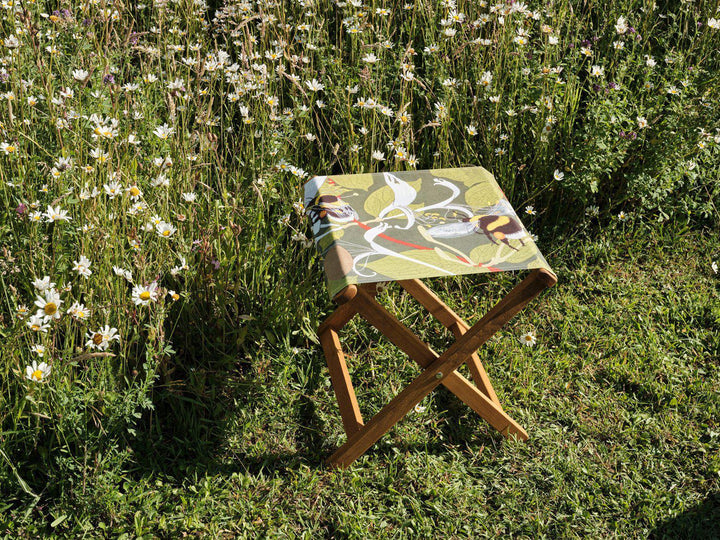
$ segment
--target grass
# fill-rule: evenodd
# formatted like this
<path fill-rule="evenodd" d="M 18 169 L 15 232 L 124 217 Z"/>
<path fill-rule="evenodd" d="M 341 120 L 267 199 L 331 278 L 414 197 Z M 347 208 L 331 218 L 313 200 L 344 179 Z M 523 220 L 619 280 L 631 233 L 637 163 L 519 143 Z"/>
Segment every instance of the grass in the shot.
<path fill-rule="evenodd" d="M 720 530 L 720 426 L 720 296 L 717 278 L 709 268 L 709 254 L 720 251 L 718 236 L 639 225 L 632 227 L 612 226 L 603 233 L 567 240 L 552 258 L 561 281 L 531 308 L 520 315 L 480 352 L 504 405 L 532 436 L 526 443 L 505 440 L 446 391 L 435 392 L 422 403 L 426 410 L 413 413 L 347 471 L 329 470 L 322 461 L 344 437 L 321 351 L 313 345 L 296 352 L 282 346 L 259 352 L 238 365 L 228 359 L 209 366 L 196 375 L 212 395 L 196 395 L 188 388 L 160 388 L 155 413 L 143 421 L 134 450 L 135 464 L 120 473 L 97 464 L 83 497 L 105 509 L 100 518 L 91 506 L 66 514 L 72 499 L 34 507 L 25 515 L 19 506 L 4 515 L 11 535 L 57 534 L 78 535 L 176 536 L 183 532 L 220 537 L 243 535 L 318 537 L 414 536 L 487 537 L 503 534 L 520 537 L 714 538 Z M 418 371 L 411 363 L 363 323 L 351 323 L 345 339 L 359 352 L 349 360 L 364 414 L 371 415 Z M 479 314 L 515 280 L 508 276 L 499 283 L 480 278 L 464 281 L 459 295 L 453 285 L 438 279 L 433 285 L 458 312 Z M 390 291 L 384 301 L 392 301 L 406 323 L 422 329 L 429 322 L 412 301 Z M 531 328 L 537 330 L 538 344 L 529 349 L 519 345 L 518 334 Z M 430 330 L 425 337 L 440 348 L 446 340 Z M 67 519 L 50 528 L 63 514 Z"/>

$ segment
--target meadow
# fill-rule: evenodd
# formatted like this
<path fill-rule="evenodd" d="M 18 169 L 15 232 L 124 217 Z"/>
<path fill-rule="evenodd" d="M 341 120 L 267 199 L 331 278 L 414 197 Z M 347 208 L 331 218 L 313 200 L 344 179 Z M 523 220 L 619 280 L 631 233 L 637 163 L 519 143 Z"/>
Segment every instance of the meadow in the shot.
<path fill-rule="evenodd" d="M 559 537 L 716 538 L 720 533 L 720 10 L 718 1 L 552 0 L 544 2 L 311 0 L 247 1 L 160 0 L 147 2 L 2 0 L 0 28 L 0 533 L 8 537 L 297 537 Z M 437 391 L 347 471 L 331 470 L 323 461 L 344 436 L 315 329 L 332 308 L 302 202 L 302 184 L 314 175 L 450 167 L 480 164 L 493 173 L 560 278 L 558 284 L 485 346 L 480 354 L 507 409 L 531 434 L 528 443 L 504 440 L 448 393 Z M 367 418 L 418 373 L 416 366 L 359 320 L 344 333 L 363 411 Z M 442 299 L 472 323 L 519 280 L 517 275 L 431 280 Z M 411 300 L 392 287 L 380 297 L 440 350 L 448 339 Z M 533 347 L 520 342 L 529 331 L 537 338 Z"/>

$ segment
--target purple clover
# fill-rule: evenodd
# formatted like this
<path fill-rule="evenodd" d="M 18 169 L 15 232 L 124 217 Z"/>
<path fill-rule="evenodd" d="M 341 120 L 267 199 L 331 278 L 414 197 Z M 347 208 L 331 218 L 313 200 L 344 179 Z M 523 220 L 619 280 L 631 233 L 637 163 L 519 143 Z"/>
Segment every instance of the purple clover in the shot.
<path fill-rule="evenodd" d="M 108 74 L 103 77 L 103 83 L 107 85 L 112 84 L 114 84 L 115 80 L 114 76 L 112 74 Z"/>
<path fill-rule="evenodd" d="M 22 218 L 27 212 L 27 207 L 24 203 L 20 203 L 16 208 L 15 210 L 18 216 L 18 217 Z"/>

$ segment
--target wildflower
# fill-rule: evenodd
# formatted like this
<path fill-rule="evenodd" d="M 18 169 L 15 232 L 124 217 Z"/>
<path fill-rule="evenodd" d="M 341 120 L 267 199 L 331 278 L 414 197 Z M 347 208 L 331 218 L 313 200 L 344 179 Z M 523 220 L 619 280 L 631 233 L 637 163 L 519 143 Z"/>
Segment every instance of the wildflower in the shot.
<path fill-rule="evenodd" d="M 36 382 L 41 382 L 49 377 L 51 371 L 51 367 L 43 361 L 39 364 L 34 360 L 31 365 L 26 366 L 26 379 Z"/>
<path fill-rule="evenodd" d="M 471 124 L 471 125 L 466 126 L 466 130 L 467 132 L 470 136 L 474 136 L 477 135 L 478 131 L 476 126 Z"/>
<path fill-rule="evenodd" d="M 639 130 L 644 128 L 647 127 L 648 123 L 645 117 L 639 116 L 638 116 L 636 120 L 637 120 Z"/>
<path fill-rule="evenodd" d="M 175 233 L 177 229 L 172 224 L 162 221 L 160 223 L 156 224 L 155 228 L 158 235 L 166 238 L 171 236 Z"/>
<path fill-rule="evenodd" d="M 44 215 L 47 222 L 68 221 L 72 219 L 68 214 L 67 210 L 62 210 L 59 206 L 55 207 L 48 205 L 47 209 Z"/>
<path fill-rule="evenodd" d="M 719 274 L 718 273 L 720 270 L 720 268 L 717 261 L 713 261 L 711 264 L 711 268 L 715 274 Z"/>
<path fill-rule="evenodd" d="M 120 336 L 116 328 L 112 328 L 108 325 L 105 325 L 104 327 L 95 332 L 89 332 L 87 335 L 88 341 L 86 342 L 86 346 L 91 349 L 97 349 L 103 351 L 107 349 L 112 341 L 120 341 Z"/>
<path fill-rule="evenodd" d="M 122 187 L 120 183 L 116 181 L 112 181 L 108 184 L 104 184 L 103 187 L 106 194 L 112 199 L 119 195 L 122 191 Z"/>
<path fill-rule="evenodd" d="M 378 161 L 384 161 L 385 159 L 385 153 L 379 150 L 376 150 L 372 152 L 372 158 Z"/>
<path fill-rule="evenodd" d="M 132 283 L 133 280 L 131 272 L 118 266 L 113 266 L 113 271 L 117 276 L 125 278 L 128 281 Z"/>
<path fill-rule="evenodd" d="M 492 85 L 492 75 L 489 71 L 485 71 L 480 78 L 480 85 L 485 87 L 486 88 L 490 88 Z"/>
<path fill-rule="evenodd" d="M 618 215 L 617 217 L 619 221 L 623 222 L 627 220 L 628 218 L 627 214 L 623 211 L 621 211 Z"/>
<path fill-rule="evenodd" d="M 593 76 L 598 77 L 602 77 L 604 74 L 604 67 L 596 65 L 592 65 L 590 74 Z"/>
<path fill-rule="evenodd" d="M 615 26 L 616 32 L 621 35 L 626 33 L 627 32 L 629 28 L 626 19 L 622 16 L 620 17 L 619 17 Z"/>
<path fill-rule="evenodd" d="M 5 155 L 9 155 L 14 153 L 17 152 L 17 146 L 6 142 L 2 142 L 1 144 L 0 142 L 0 151 L 2 151 Z"/>
<path fill-rule="evenodd" d="M 187 271 L 189 268 L 186 262 L 186 261 L 185 257 L 181 256 L 180 257 L 180 265 L 177 266 L 172 268 L 170 272 L 172 276 L 176 276 L 177 275 L 181 272 L 183 271 Z M 289 220 L 289 216 L 288 214 L 288 218 Z"/>
<path fill-rule="evenodd" d="M 84 320 L 88 318 L 90 314 L 89 310 L 82 303 L 76 302 L 68 309 L 68 312 L 74 319 L 79 320 Z"/>
<path fill-rule="evenodd" d="M 46 276 L 41 279 L 37 278 L 33 281 L 33 285 L 39 292 L 43 292 L 49 289 L 53 289 L 57 284 L 50 282 L 50 276 Z"/>
<path fill-rule="evenodd" d="M 153 132 L 158 138 L 162 140 L 166 140 L 175 132 L 174 128 L 168 126 L 166 122 L 162 125 L 157 127 Z"/>
<path fill-rule="evenodd" d="M 196 194 L 192 192 L 188 192 L 190 193 L 182 193 L 182 198 L 187 202 L 194 202 L 196 199 Z"/>
<path fill-rule="evenodd" d="M 524 345 L 528 347 L 533 347 L 536 343 L 536 335 L 534 331 L 529 331 L 523 334 L 522 334 L 520 338 L 520 342 Z"/>
<path fill-rule="evenodd" d="M 126 188 L 126 192 L 130 195 L 131 199 L 136 200 L 140 198 L 143 194 L 139 187 L 134 184 Z"/>
<path fill-rule="evenodd" d="M 176 301 L 180 299 L 180 295 L 175 291 L 173 290 L 169 290 L 167 294 L 168 294 L 173 301 Z"/>
<path fill-rule="evenodd" d="M 59 309 L 63 301 L 62 301 L 58 292 L 54 289 L 45 290 L 44 297 L 38 296 L 34 304 L 39 308 L 36 314 L 42 317 L 47 317 L 57 319 L 61 318 Z"/>
<path fill-rule="evenodd" d="M 371 53 L 367 53 L 362 59 L 364 62 L 373 64 L 377 62 L 379 60 L 378 59 L 375 54 Z"/>
<path fill-rule="evenodd" d="M 73 270 L 77 271 L 79 275 L 81 275 L 87 278 L 93 273 L 90 269 L 91 261 L 83 255 L 81 255 L 78 261 L 74 261 L 74 265 Z"/>
<path fill-rule="evenodd" d="M 30 317 L 26 324 L 32 331 L 46 333 L 49 328 L 49 324 L 48 319 L 42 316 L 36 314 Z"/>
<path fill-rule="evenodd" d="M 707 23 L 708 27 L 712 28 L 713 29 L 720 29 L 720 20 L 712 18 L 710 18 Z"/>
<path fill-rule="evenodd" d="M 537 213 L 537 212 L 532 205 L 530 205 L 525 207 L 525 213 L 529 215 L 536 215 Z"/>
<path fill-rule="evenodd" d="M 679 95 L 680 93 L 680 91 L 676 86 L 672 85 L 667 89 L 667 93 L 673 95 Z"/>
<path fill-rule="evenodd" d="M 36 353 L 39 357 L 43 358 L 46 352 L 46 348 L 44 345 L 40 344 L 35 344 L 37 345 L 34 345 L 30 348 L 31 352 Z"/>
<path fill-rule="evenodd" d="M 77 69 L 72 72 L 73 77 L 76 81 L 80 82 L 84 82 L 89 78 L 90 74 L 88 71 L 81 69 Z"/>
<path fill-rule="evenodd" d="M 557 169 L 556 169 L 553 174 L 553 178 L 558 181 L 562 181 L 564 177 L 564 173 Z"/>
<path fill-rule="evenodd" d="M 147 305 L 152 302 L 157 300 L 157 282 L 153 282 L 148 286 L 136 286 L 133 288 L 132 295 L 133 302 L 137 305 Z"/>
<path fill-rule="evenodd" d="M 314 78 L 310 81 L 305 81 L 306 86 L 312 91 L 316 92 L 322 90 L 326 87 L 316 79 Z"/>

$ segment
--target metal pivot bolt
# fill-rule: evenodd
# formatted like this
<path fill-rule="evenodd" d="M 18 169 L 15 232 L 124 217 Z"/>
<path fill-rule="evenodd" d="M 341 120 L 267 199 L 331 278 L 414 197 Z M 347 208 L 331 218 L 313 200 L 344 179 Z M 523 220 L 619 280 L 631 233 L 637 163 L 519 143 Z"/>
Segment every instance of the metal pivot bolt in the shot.
<path fill-rule="evenodd" d="M 440 371 L 436 373 L 435 378 L 439 380 L 439 379 L 443 378 L 443 373 Z"/>

